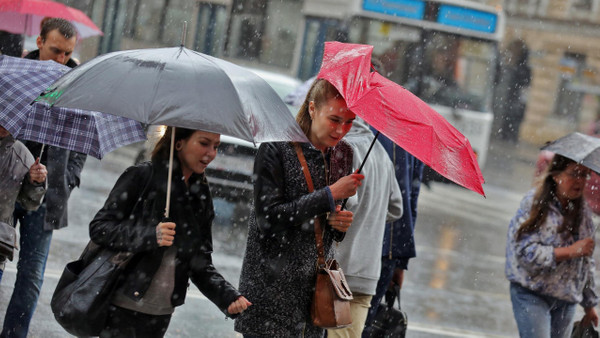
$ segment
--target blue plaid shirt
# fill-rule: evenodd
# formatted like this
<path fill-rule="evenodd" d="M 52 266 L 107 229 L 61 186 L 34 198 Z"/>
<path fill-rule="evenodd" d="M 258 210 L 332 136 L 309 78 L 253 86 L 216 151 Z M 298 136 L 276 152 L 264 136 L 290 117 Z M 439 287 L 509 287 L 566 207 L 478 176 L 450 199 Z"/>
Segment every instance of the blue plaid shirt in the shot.
<path fill-rule="evenodd" d="M 594 237 L 595 230 L 588 207 L 584 207 L 583 220 L 580 225 L 578 236 L 574 236 L 568 232 L 557 233 L 557 230 L 563 222 L 563 217 L 560 204 L 557 200 L 551 205 L 546 220 L 539 230 L 521 236 L 519 242 L 515 238 L 516 232 L 522 223 L 529 218 L 535 190 L 530 190 L 521 202 L 519 210 L 510 222 L 507 239 L 505 273 L 508 280 L 538 293 L 551 296 L 568 302 L 579 303 L 586 308 L 595 306 L 599 301 L 595 291 L 594 271 L 595 265 L 592 257 L 584 257 L 557 262 L 554 255 L 554 248 L 570 246 L 580 238 Z"/>

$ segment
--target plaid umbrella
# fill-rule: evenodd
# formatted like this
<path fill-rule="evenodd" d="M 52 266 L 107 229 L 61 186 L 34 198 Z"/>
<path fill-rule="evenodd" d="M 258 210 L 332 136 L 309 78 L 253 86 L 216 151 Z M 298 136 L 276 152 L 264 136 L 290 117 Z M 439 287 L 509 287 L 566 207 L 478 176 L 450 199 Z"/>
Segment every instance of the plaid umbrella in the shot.
<path fill-rule="evenodd" d="M 28 140 L 59 147 L 87 154 L 100 159 L 107 153 L 121 146 L 140 141 L 145 140 L 145 133 L 140 123 L 129 119 L 98 112 L 56 107 L 51 107 L 43 103 L 31 104 L 34 99 L 57 79 L 71 69 L 52 61 L 39 61 L 15 58 L 7 56 L 0 56 L 0 124 L 16 138 L 24 140 Z"/>

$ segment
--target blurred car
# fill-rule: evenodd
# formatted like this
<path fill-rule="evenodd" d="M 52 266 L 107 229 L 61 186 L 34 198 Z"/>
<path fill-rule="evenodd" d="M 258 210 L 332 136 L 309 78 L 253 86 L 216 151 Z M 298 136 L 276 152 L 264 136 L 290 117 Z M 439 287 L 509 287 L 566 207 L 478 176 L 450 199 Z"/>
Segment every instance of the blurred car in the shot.
<path fill-rule="evenodd" d="M 221 144 L 218 149 L 218 155 L 205 170 L 211 187 L 211 192 L 214 197 L 222 198 L 230 202 L 236 203 L 243 207 L 251 202 L 252 198 L 253 184 L 253 171 L 254 159 L 258 149 L 259 144 L 255 145 L 246 141 L 225 135 L 221 135 Z M 282 74 L 250 68 L 248 68 L 266 81 L 282 99 L 286 95 L 298 87 L 302 83 L 298 79 Z M 288 105 L 291 114 L 295 116 L 298 108 Z"/>

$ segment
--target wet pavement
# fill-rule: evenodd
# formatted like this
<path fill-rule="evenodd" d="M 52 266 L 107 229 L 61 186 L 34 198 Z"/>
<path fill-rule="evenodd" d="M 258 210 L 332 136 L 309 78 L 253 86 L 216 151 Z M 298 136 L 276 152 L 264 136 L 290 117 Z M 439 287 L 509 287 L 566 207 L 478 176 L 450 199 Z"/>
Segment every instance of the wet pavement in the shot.
<path fill-rule="evenodd" d="M 523 194 L 529 189 L 538 146 L 525 144 L 515 147 L 509 144 L 493 142 L 484 172 L 487 182 L 484 187 L 487 198 L 453 185 L 433 184 L 431 189 L 423 188 L 419 203 L 419 212 L 416 232 L 417 258 L 411 260 L 402 293 L 402 307 L 408 313 L 409 324 L 408 337 L 517 337 L 508 291 L 508 283 L 504 276 L 504 250 L 507 225 L 516 209 Z M 68 336 L 53 319 L 49 304 L 57 280 L 65 264 L 78 256 L 88 240 L 87 225 L 104 200 L 117 177 L 134 160 L 136 149 L 130 146 L 111 153 L 101 162 L 91 159 L 84 169 L 81 188 L 74 192 L 70 205 L 70 227 L 55 232 L 40 302 L 31 326 L 30 337 L 64 337 Z M 240 337 L 233 330 L 233 321 L 224 319 L 224 315 L 192 286 L 186 304 L 176 310 L 166 337 Z M 246 236 L 245 221 L 237 221 L 232 226 L 232 206 L 222 201 L 215 201 L 218 214 L 214 228 L 215 253 L 213 257 L 216 266 L 230 281 L 237 285 Z M 9 263 L 0 288 L 0 304 L 7 304 L 14 283 L 15 263 Z M 3 317 L 5 308 L 1 307 L 0 313 Z"/>

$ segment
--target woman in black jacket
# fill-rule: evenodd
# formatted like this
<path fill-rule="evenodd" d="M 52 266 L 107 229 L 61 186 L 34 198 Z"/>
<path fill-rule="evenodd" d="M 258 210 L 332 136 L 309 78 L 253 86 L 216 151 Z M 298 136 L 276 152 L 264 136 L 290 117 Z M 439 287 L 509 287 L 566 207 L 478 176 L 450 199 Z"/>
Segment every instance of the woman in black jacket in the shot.
<path fill-rule="evenodd" d="M 168 174 L 168 161 L 170 141 L 173 128 L 169 127 L 153 151 L 152 160 L 127 169 L 116 182 L 104 206 L 96 215 L 90 225 L 90 238 L 97 244 L 116 250 L 135 253 L 125 269 L 123 281 L 114 294 L 107 324 L 100 337 L 162 337 L 165 333 L 175 307 L 184 303 L 189 279 L 214 303 L 228 316 L 242 313 L 250 304 L 235 288 L 222 277 L 212 264 L 212 245 L 211 228 L 214 212 L 208 184 L 204 175 L 205 168 L 215 158 L 221 135 L 207 132 L 176 128 L 175 137 L 175 148 L 169 220 L 164 220 Z"/>
<path fill-rule="evenodd" d="M 235 330 L 247 337 L 322 337 L 325 331 L 312 325 L 310 314 L 310 306 L 315 286 L 317 253 L 314 229 L 314 218 L 319 216 L 323 228 L 326 259 L 333 256 L 332 244 L 334 240 L 341 241 L 352 220 L 352 212 L 341 211 L 338 202 L 355 194 L 364 175 L 352 174 L 352 151 L 349 145 L 341 140 L 351 127 L 355 116 L 347 107 L 346 103 L 334 86 L 324 80 L 317 80 L 312 86 L 297 116 L 297 120 L 311 143 L 300 144 L 314 185 L 314 192 L 310 193 L 294 145 L 288 142 L 261 143 L 255 162 L 254 206 L 250 220 L 247 246 L 240 279 L 240 289 L 254 305 L 236 319 Z"/>

